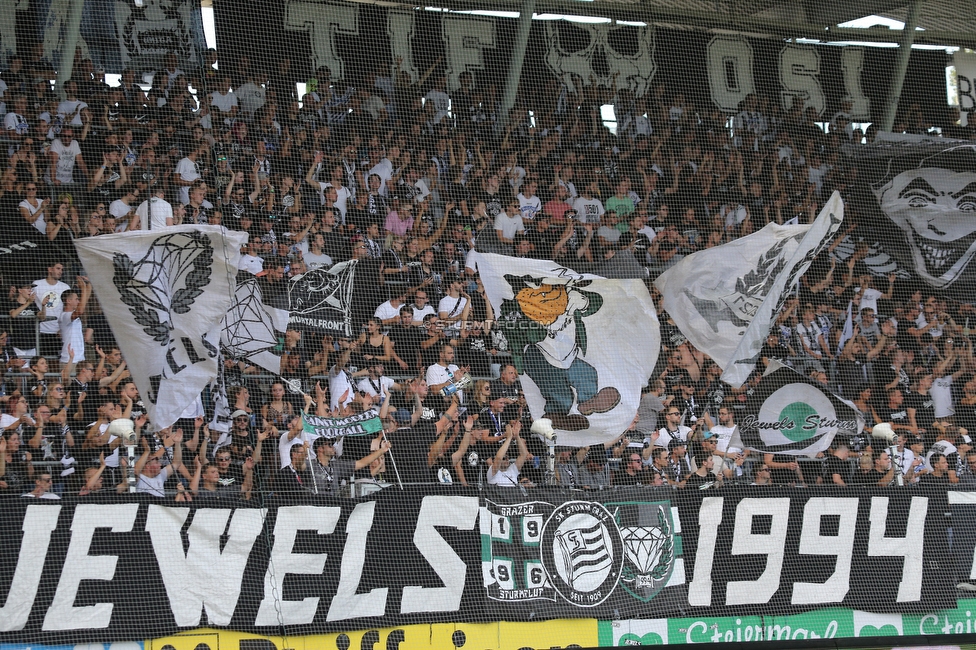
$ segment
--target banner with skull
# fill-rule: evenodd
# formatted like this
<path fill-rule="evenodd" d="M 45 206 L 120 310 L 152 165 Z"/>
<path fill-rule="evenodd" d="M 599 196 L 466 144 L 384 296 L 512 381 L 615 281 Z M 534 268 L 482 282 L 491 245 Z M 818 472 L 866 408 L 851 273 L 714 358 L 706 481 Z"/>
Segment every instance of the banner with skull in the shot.
<path fill-rule="evenodd" d="M 859 149 L 854 161 L 858 174 L 851 201 L 858 214 L 857 228 L 837 252 L 843 257 L 850 257 L 860 245 L 864 262 L 872 273 L 880 275 L 894 273 L 903 280 L 908 280 L 912 287 L 964 302 L 976 301 L 976 167 L 976 144 L 939 139 L 915 138 L 880 142 Z"/>
<path fill-rule="evenodd" d="M 648 26 L 640 27 L 551 21 L 546 24 L 547 50 L 545 61 L 547 66 L 562 82 L 570 92 L 580 92 L 579 84 L 588 85 L 595 83 L 601 86 L 627 88 L 637 97 L 644 95 L 656 72 L 654 27 Z"/>

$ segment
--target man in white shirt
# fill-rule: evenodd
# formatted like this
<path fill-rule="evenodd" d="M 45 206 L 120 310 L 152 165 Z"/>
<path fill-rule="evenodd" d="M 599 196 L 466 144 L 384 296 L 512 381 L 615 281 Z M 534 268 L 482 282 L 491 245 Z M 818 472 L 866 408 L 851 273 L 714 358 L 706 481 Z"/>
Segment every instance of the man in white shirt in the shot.
<path fill-rule="evenodd" d="M 70 289 L 69 285 L 61 281 L 64 269 L 64 265 L 60 262 L 56 262 L 47 268 L 47 274 L 46 278 L 34 281 L 35 291 L 35 302 L 39 310 L 43 307 L 47 316 L 54 319 L 39 322 L 40 341 L 41 347 L 39 353 L 45 356 L 53 356 L 61 353 L 61 343 L 57 318 L 62 314 L 64 306 L 62 299 L 62 294 Z"/>
<path fill-rule="evenodd" d="M 22 497 L 52 500 L 60 500 L 60 496 L 50 491 L 53 482 L 51 473 L 46 471 L 35 478 L 35 489 L 21 495 Z"/>
<path fill-rule="evenodd" d="M 115 231 L 120 232 L 138 229 L 140 224 L 136 212 L 132 207 L 138 199 L 139 190 L 132 186 L 125 193 L 111 203 L 108 210 L 109 214 L 115 218 L 118 224 Z"/>
<path fill-rule="evenodd" d="M 422 325 L 425 316 L 429 315 L 438 315 L 433 306 L 428 302 L 429 298 L 425 289 L 416 289 L 414 296 L 414 302 L 412 306 L 413 312 L 413 323 L 416 327 Z"/>
<path fill-rule="evenodd" d="M 256 110 L 264 106 L 266 102 L 266 91 L 262 83 L 262 79 L 267 77 L 259 71 L 252 71 L 249 76 L 247 82 L 236 89 L 234 92 L 237 98 L 240 112 L 245 119 L 250 122 Z"/>
<path fill-rule="evenodd" d="M 73 137 L 73 129 L 64 128 L 59 138 L 54 139 L 50 148 L 50 170 L 49 175 L 54 185 L 70 184 L 74 182 L 73 171 L 76 163 L 80 166 L 85 175 L 89 176 L 87 168 L 81 155 L 80 145 Z"/>
<path fill-rule="evenodd" d="M 446 117 L 450 115 L 450 96 L 446 93 L 447 79 L 443 76 L 436 79 L 434 86 L 425 97 L 425 102 L 432 105 L 433 123 L 438 124 Z"/>
<path fill-rule="evenodd" d="M 72 289 L 63 293 L 64 309 L 57 319 L 62 341 L 62 347 L 60 361 L 63 365 L 72 362 L 77 363 L 85 360 L 84 354 L 85 344 L 85 332 L 81 318 L 84 313 L 93 288 L 86 277 L 79 276 L 78 280 L 81 291 L 80 295 Z"/>
<path fill-rule="evenodd" d="M 27 111 L 27 99 L 23 96 L 18 96 L 13 103 L 14 110 L 7 113 L 4 118 L 5 135 L 12 140 L 21 141 L 29 132 L 30 126 L 26 117 Z M 8 156 L 13 154 L 17 150 L 17 145 L 11 145 L 8 152 Z"/>
<path fill-rule="evenodd" d="M 742 476 L 743 472 L 741 463 L 736 462 L 748 455 L 747 451 L 743 454 L 743 448 L 732 445 L 733 439 L 737 441 L 737 426 L 734 421 L 733 411 L 729 407 L 723 406 L 718 409 L 719 424 L 710 424 L 710 438 L 715 441 L 716 448 L 713 455 L 718 457 L 714 465 L 728 478 L 735 476 Z M 711 417 L 706 413 L 706 420 L 711 423 Z"/>
<path fill-rule="evenodd" d="M 667 448 L 671 440 L 679 440 L 687 443 L 691 428 L 680 424 L 682 416 L 682 411 L 676 406 L 668 406 L 665 412 L 665 426 L 659 429 L 656 440 L 646 440 L 657 446 Z"/>
<path fill-rule="evenodd" d="M 309 270 L 314 270 L 320 268 L 328 268 L 332 266 L 333 262 L 332 258 L 324 252 L 325 240 L 323 233 L 319 232 L 312 235 L 308 252 L 303 252 L 303 260 Z"/>
<path fill-rule="evenodd" d="M 312 443 L 317 436 L 311 437 L 304 433 L 302 419 L 300 415 L 295 415 L 289 421 L 287 432 L 282 432 L 279 438 L 279 445 L 280 467 L 283 468 L 287 467 L 291 461 L 291 447 L 298 445 L 302 445 L 306 442 Z"/>
<path fill-rule="evenodd" d="M 315 180 L 315 173 L 324 156 L 323 152 L 318 152 L 315 157 L 314 164 L 310 165 L 304 180 L 312 187 L 317 188 L 321 204 L 325 206 L 330 187 L 335 194 L 330 197 L 335 208 L 339 210 L 344 224 L 349 200 L 353 197 L 352 191 L 343 184 L 345 173 L 341 165 L 333 168 L 331 178 L 327 183 Z"/>
<path fill-rule="evenodd" d="M 174 475 L 182 465 L 182 441 L 183 435 L 182 430 L 177 430 L 173 435 L 173 458 L 171 463 L 163 467 L 160 462 L 158 452 L 150 455 L 148 447 L 136 463 L 135 470 L 137 477 L 136 492 L 147 494 L 160 498 L 166 498 L 164 487 L 169 477 Z"/>
<path fill-rule="evenodd" d="M 520 471 L 529 456 L 525 441 L 520 435 L 522 421 L 516 421 L 506 427 L 505 438 L 492 460 L 486 476 L 488 484 L 501 487 L 518 487 Z M 514 462 L 509 459 L 508 451 L 513 438 L 517 442 L 519 453 Z"/>
<path fill-rule="evenodd" d="M 519 208 L 523 220 L 533 220 L 542 208 L 541 199 L 535 193 L 537 189 L 537 182 L 531 181 L 524 185 L 523 192 L 518 194 Z"/>
<path fill-rule="evenodd" d="M 84 126 L 84 119 L 91 119 L 91 114 L 87 104 L 77 98 L 78 91 L 77 82 L 69 80 L 64 84 L 65 100 L 59 103 L 57 110 L 58 115 L 62 117 L 64 124 L 79 127 Z"/>
<path fill-rule="evenodd" d="M 428 367 L 425 378 L 430 392 L 437 394 L 456 383 L 468 373 L 453 363 L 455 355 L 454 347 L 448 344 L 443 344 L 440 349 L 438 362 Z M 459 404 L 464 404 L 464 390 L 455 390 Z"/>
<path fill-rule="evenodd" d="M 380 319 L 384 325 L 395 325 L 400 319 L 400 310 L 406 303 L 407 292 L 406 287 L 402 287 L 396 294 L 387 301 L 378 306 L 374 312 L 374 316 Z"/>
<path fill-rule="evenodd" d="M 150 197 L 139 205 L 135 212 L 139 219 L 140 229 L 145 230 L 158 230 L 167 226 L 174 226 L 173 206 L 165 200 L 165 188 L 157 185 Z"/>
<path fill-rule="evenodd" d="M 873 287 L 873 278 L 870 274 L 866 274 L 860 277 L 860 290 L 861 296 L 860 307 L 862 311 L 866 308 L 871 308 L 877 315 L 878 311 L 878 299 L 890 300 L 893 294 L 895 278 L 895 273 L 888 276 L 889 285 L 886 294 Z"/>
<path fill-rule="evenodd" d="M 461 277 L 453 275 L 444 278 L 448 285 L 448 289 L 446 295 L 439 301 L 438 310 L 438 316 L 441 321 L 443 326 L 452 330 L 459 330 L 458 322 L 464 317 L 465 310 L 469 301 L 468 297 L 463 292 L 463 281 Z"/>
<path fill-rule="evenodd" d="M 495 219 L 494 228 L 499 241 L 508 245 L 513 245 L 516 234 L 525 232 L 524 223 L 517 204 L 512 201 Z"/>
<path fill-rule="evenodd" d="M 383 363 L 377 361 L 372 363 L 368 368 L 368 373 L 364 378 L 360 379 L 357 386 L 358 390 L 366 393 L 373 397 L 373 403 L 378 406 L 382 405 L 386 393 L 394 391 L 402 391 L 403 387 L 391 378 L 384 375 L 385 367 Z"/>
<path fill-rule="evenodd" d="M 335 365 L 330 368 L 328 375 L 330 402 L 330 408 L 334 410 L 342 404 L 343 408 L 355 399 L 355 393 L 346 368 L 350 358 L 354 343 L 349 343 L 342 341 L 339 346 L 347 345 L 343 349 Z"/>
<path fill-rule="evenodd" d="M 185 205 L 189 203 L 189 188 L 194 182 L 202 177 L 197 160 L 206 145 L 201 146 L 188 152 L 187 156 L 179 161 L 172 175 L 173 182 L 179 187 L 179 199 L 181 203 Z"/>
<path fill-rule="evenodd" d="M 388 156 L 384 155 L 383 149 L 377 148 L 373 148 L 370 152 L 370 158 L 373 165 L 367 174 L 367 178 L 374 175 L 378 176 L 380 180 L 379 193 L 382 197 L 387 197 L 389 193 L 389 181 L 393 178 L 394 168 L 393 161 L 399 157 L 399 149 L 395 146 L 390 148 Z"/>
<path fill-rule="evenodd" d="M 605 211 L 603 204 L 598 198 L 594 198 L 594 194 L 597 189 L 598 185 L 595 181 L 584 185 L 581 194 L 573 203 L 573 207 L 577 212 L 579 220 L 584 223 L 589 223 L 598 224 Z"/>
<path fill-rule="evenodd" d="M 210 104 L 211 110 L 217 119 L 222 119 L 225 125 L 230 126 L 239 111 L 239 106 L 237 97 L 230 88 L 230 80 L 227 74 L 218 76 L 219 80 L 216 91 L 210 94 Z"/>

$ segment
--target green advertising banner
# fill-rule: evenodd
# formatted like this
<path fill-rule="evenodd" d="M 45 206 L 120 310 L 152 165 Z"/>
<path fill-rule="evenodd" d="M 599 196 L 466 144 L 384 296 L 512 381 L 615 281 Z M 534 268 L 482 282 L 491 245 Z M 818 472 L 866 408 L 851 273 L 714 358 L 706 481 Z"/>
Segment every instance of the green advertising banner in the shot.
<path fill-rule="evenodd" d="M 710 643 L 733 643 L 806 639 L 835 639 L 869 637 L 888 637 L 974 633 L 974 614 L 976 610 L 976 599 L 958 600 L 956 608 L 923 614 L 880 614 L 840 608 L 830 608 L 793 615 L 768 617 L 754 616 L 682 618 L 606 621 L 598 621 L 598 640 L 600 646 L 620 646 Z"/>

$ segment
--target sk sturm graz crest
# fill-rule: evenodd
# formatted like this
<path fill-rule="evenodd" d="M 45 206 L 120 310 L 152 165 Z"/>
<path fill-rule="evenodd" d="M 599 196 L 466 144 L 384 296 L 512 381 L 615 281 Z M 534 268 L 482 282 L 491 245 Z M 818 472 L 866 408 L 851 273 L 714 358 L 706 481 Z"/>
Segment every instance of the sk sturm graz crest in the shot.
<path fill-rule="evenodd" d="M 668 501 L 629 501 L 600 503 L 573 501 L 558 505 L 536 500 L 505 505 L 485 500 L 480 517 L 483 579 L 487 597 L 493 600 L 516 602 L 557 599 L 556 592 L 576 607 L 594 607 L 612 598 L 614 608 L 633 598 L 646 604 L 671 582 L 682 547 L 676 515 Z"/>
<path fill-rule="evenodd" d="M 541 546 L 543 565 L 556 591 L 568 601 L 578 606 L 589 607 L 597 606 L 608 598 L 614 590 L 621 577 L 624 557 L 623 541 L 613 517 L 607 509 L 598 503 L 571 501 L 557 507 L 543 526 Z"/>
<path fill-rule="evenodd" d="M 645 602 L 650 601 L 667 584 L 673 572 L 675 555 L 675 538 L 670 506 L 668 502 L 648 503 L 629 502 L 605 504 L 613 513 L 622 538 L 625 557 L 621 580 L 622 588 L 636 598 Z"/>

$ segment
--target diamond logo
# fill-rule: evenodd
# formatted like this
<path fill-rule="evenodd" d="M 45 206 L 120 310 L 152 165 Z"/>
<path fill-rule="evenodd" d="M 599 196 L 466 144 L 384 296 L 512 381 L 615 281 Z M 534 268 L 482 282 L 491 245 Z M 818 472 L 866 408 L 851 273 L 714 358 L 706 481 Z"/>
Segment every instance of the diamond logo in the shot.
<path fill-rule="evenodd" d="M 645 602 L 650 601 L 668 582 L 672 574 L 675 555 L 674 527 L 672 522 L 670 504 L 666 502 L 650 503 L 630 503 L 606 504 L 614 513 L 623 541 L 625 560 L 620 583 L 626 591 L 636 598 Z"/>

